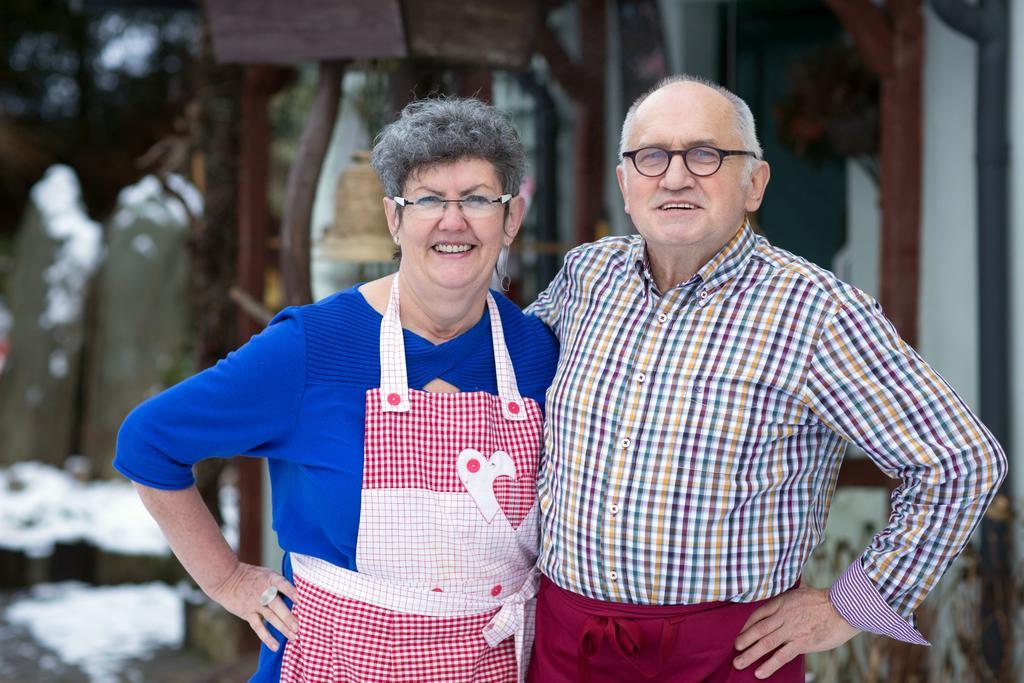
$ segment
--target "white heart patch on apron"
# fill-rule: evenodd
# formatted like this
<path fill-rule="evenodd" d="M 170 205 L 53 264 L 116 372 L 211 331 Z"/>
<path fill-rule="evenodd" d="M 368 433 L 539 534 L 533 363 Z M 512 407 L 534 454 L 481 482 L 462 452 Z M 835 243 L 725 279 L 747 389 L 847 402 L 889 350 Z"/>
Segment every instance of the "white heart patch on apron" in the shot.
<path fill-rule="evenodd" d="M 489 459 L 476 449 L 468 448 L 460 452 L 457 461 L 457 474 L 487 522 L 491 523 L 501 506 L 494 490 L 495 479 L 500 476 L 506 476 L 515 481 L 516 471 L 514 460 L 505 452 L 500 450 L 495 451 Z"/>

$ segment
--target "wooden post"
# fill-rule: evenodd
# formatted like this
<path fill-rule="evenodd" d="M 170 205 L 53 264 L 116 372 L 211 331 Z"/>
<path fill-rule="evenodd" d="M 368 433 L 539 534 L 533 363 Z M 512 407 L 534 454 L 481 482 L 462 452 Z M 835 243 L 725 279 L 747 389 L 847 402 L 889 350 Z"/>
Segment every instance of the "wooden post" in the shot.
<path fill-rule="evenodd" d="M 605 176 L 604 153 L 605 99 L 604 73 L 606 58 L 606 19 L 605 0 L 579 0 L 581 59 L 577 63 L 567 54 L 554 33 L 544 26 L 538 38 L 538 51 L 546 60 L 558 83 L 574 101 L 576 106 L 576 154 L 574 164 L 574 202 L 575 214 L 574 239 L 577 244 L 594 240 L 597 223 L 601 220 L 604 207 L 604 189 Z"/>
<path fill-rule="evenodd" d="M 914 347 L 917 342 L 920 260 L 920 220 L 922 149 L 922 85 L 924 33 L 921 0 L 887 0 L 884 6 L 875 5 L 871 0 L 825 0 L 851 36 L 865 64 L 879 77 L 881 86 L 880 131 L 881 281 L 880 303 L 902 337 Z M 885 643 L 891 661 L 905 663 L 906 670 L 898 672 L 898 680 L 923 679 L 928 665 L 919 648 L 897 641 Z M 927 611 L 923 607 L 918 616 L 927 619 Z"/>
<path fill-rule="evenodd" d="M 285 305 L 303 305 L 312 301 L 310 274 L 310 223 L 317 184 L 338 111 L 344 65 L 342 61 L 322 61 L 319 67 L 319 80 L 308 120 L 301 136 L 298 149 L 288 176 L 282 218 L 280 263 Z"/>
<path fill-rule="evenodd" d="M 269 122 L 267 114 L 267 95 L 260 83 L 265 67 L 249 66 L 246 71 L 243 91 L 239 180 L 239 246 L 236 284 L 257 300 L 262 300 L 267 226 L 266 190 L 269 156 Z M 261 565 L 262 548 L 261 539 L 261 496 L 262 463 L 256 459 L 238 458 L 237 463 L 240 513 L 238 554 L 241 561 Z M 240 344 L 259 331 L 259 325 L 240 309 L 237 314 L 238 335 Z"/>
<path fill-rule="evenodd" d="M 881 80 L 880 163 L 881 241 L 881 305 L 903 338 L 914 347 L 917 341 L 920 259 L 920 222 L 922 147 L 922 81 L 924 33 L 921 0 L 887 0 L 884 6 L 875 5 L 871 0 L 826 0 L 853 39 L 864 62 Z"/>
<path fill-rule="evenodd" d="M 493 93 L 493 71 L 486 68 L 466 68 L 459 71 L 458 94 L 463 97 L 472 97 L 488 103 L 492 103 Z"/>
<path fill-rule="evenodd" d="M 276 67 L 255 65 L 246 67 L 242 91 L 238 212 L 238 254 L 236 268 L 236 286 L 256 301 L 262 301 L 267 260 L 268 213 L 267 196 L 270 138 L 268 110 L 269 97 L 281 86 L 283 70 Z M 239 494 L 239 560 L 251 564 L 262 564 L 262 461 L 252 458 L 237 458 L 235 464 L 237 469 Z M 263 324 L 239 306 L 236 318 L 240 345 L 262 329 Z M 258 649 L 259 641 L 249 628 L 240 628 L 240 650 L 247 651 Z"/>

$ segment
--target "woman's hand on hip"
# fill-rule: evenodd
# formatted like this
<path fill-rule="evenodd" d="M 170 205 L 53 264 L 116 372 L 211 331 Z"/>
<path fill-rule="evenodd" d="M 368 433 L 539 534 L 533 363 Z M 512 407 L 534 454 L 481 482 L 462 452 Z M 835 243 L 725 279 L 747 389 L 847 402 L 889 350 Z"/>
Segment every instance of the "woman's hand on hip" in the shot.
<path fill-rule="evenodd" d="M 161 490 L 136 483 L 136 489 L 146 508 L 158 523 L 179 561 L 205 593 L 230 612 L 248 622 L 254 631 L 267 646 L 276 651 L 279 646 L 265 625 L 271 624 L 289 639 L 295 638 L 299 625 L 278 592 L 296 601 L 296 588 L 278 573 L 262 567 L 241 563 L 222 535 L 219 527 L 194 486 L 178 490 Z"/>
<path fill-rule="evenodd" d="M 282 595 L 286 596 L 294 602 L 298 598 L 296 588 L 280 574 L 267 568 L 239 562 L 230 576 L 214 589 L 207 592 L 211 598 L 227 610 L 247 622 L 263 643 L 276 652 L 280 646 L 265 625 L 270 623 L 289 640 L 297 638 L 299 623 L 283 600 Z"/>

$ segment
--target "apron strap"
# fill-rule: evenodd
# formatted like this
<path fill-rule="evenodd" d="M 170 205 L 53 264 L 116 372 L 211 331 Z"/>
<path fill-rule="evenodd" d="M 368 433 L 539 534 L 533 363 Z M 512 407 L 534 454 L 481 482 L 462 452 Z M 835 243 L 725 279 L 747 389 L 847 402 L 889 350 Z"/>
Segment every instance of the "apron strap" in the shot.
<path fill-rule="evenodd" d="M 502 413 L 505 419 L 515 421 L 525 420 L 527 416 L 523 400 L 518 391 L 514 369 L 506 346 L 498 307 L 492 295 L 488 291 L 487 296 L 487 302 L 489 313 L 498 391 L 501 401 Z"/>
<path fill-rule="evenodd" d="M 395 274 L 392 283 L 388 304 L 381 323 L 379 342 L 381 377 L 380 405 L 382 412 L 407 412 L 411 408 L 405 357 L 404 341 L 400 317 L 399 275 Z M 488 291 L 487 298 L 497 383 L 503 418 L 512 421 L 522 421 L 527 419 L 525 404 L 518 390 L 515 374 L 505 341 L 498 307 L 492 295 Z"/>
<path fill-rule="evenodd" d="M 399 313 L 399 277 L 396 273 L 392 283 L 388 304 L 383 317 L 380 330 L 379 345 L 381 376 L 381 389 L 379 393 L 382 412 L 408 412 L 410 408 L 409 392 L 405 358 L 404 340 Z"/>

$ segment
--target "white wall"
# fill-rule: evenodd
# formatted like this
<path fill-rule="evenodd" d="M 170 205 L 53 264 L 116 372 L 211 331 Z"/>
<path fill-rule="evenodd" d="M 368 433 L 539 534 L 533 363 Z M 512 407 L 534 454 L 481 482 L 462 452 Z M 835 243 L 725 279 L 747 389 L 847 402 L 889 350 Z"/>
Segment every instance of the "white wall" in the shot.
<path fill-rule="evenodd" d="M 975 155 L 976 47 L 969 39 L 947 27 L 929 8 L 925 11 L 924 140 L 919 350 L 924 358 L 950 382 L 973 408 L 977 409 L 978 389 L 977 297 Z"/>
<path fill-rule="evenodd" d="M 1011 148 L 1011 167 L 1009 183 L 1010 201 L 1010 275 L 1012 284 L 1010 294 L 1011 318 L 1010 354 L 1011 358 L 1011 436 L 1014 444 L 1024 443 L 1024 362 L 1018 361 L 1024 354 L 1024 297 L 1020 293 L 1024 284 L 1024 1 L 1011 0 L 1010 91 L 1009 132 Z M 1024 468 L 1011 466 L 1009 475 L 1016 500 L 1020 500 L 1024 492 Z M 1015 462 L 1012 450 L 1009 454 L 1011 465 Z"/>
<path fill-rule="evenodd" d="M 860 164 L 853 160 L 848 160 L 846 165 L 847 171 L 847 243 L 837 256 L 834 271 L 839 277 L 861 289 L 877 299 L 880 293 L 880 215 L 879 192 L 877 183 Z"/>
<path fill-rule="evenodd" d="M 717 66 L 720 48 L 719 41 L 719 3 L 715 0 L 658 0 L 659 10 L 665 29 L 666 50 L 670 72 L 691 74 L 717 80 Z"/>

